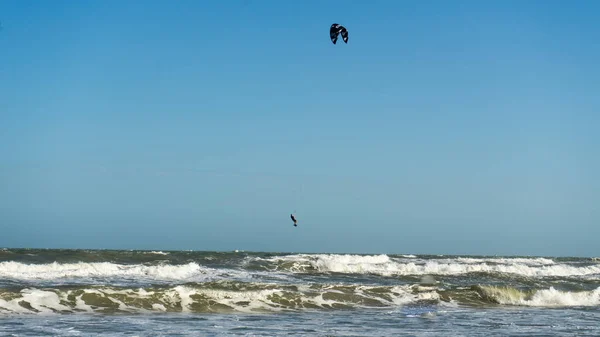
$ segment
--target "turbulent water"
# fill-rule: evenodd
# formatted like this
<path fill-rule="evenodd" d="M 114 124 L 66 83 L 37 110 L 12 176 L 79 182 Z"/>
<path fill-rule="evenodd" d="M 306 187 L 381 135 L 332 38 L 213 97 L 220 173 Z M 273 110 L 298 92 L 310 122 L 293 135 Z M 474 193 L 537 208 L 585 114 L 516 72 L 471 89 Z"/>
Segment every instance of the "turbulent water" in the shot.
<path fill-rule="evenodd" d="M 588 258 L 388 255 L 309 254 L 229 252 L 1 249 L 0 254 L 0 335 L 27 336 L 57 335 L 74 336 L 100 335 L 212 335 L 405 336 L 487 336 L 492 335 L 531 336 L 600 336 L 600 260 Z"/>

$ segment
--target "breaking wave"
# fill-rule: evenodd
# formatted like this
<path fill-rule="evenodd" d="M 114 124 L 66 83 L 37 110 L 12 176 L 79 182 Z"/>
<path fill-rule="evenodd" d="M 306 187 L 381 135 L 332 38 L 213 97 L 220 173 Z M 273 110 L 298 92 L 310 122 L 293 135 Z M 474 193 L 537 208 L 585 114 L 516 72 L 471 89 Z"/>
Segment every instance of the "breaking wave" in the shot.
<path fill-rule="evenodd" d="M 243 271 L 227 269 L 217 269 L 202 266 L 195 262 L 179 265 L 162 264 L 158 265 L 146 265 L 136 264 L 132 265 L 118 264 L 108 262 L 88 263 L 81 262 L 73 263 L 27 264 L 9 261 L 10 262 L 0 262 L 0 279 L 14 280 L 30 282 L 41 281 L 50 281 L 75 284 L 101 282 L 115 284 L 126 283 L 130 280 L 134 282 L 145 282 L 149 283 L 156 282 L 204 282 L 227 278 L 246 278 L 249 274 Z"/>
<path fill-rule="evenodd" d="M 296 275 L 342 274 L 355 275 L 374 275 L 396 277 L 411 276 L 453 276 L 477 273 L 496 275 L 513 275 L 526 278 L 563 277 L 597 279 L 600 274 L 600 263 L 575 264 L 559 263 L 550 259 L 542 258 L 529 259 L 525 258 L 484 258 L 425 259 L 412 257 L 391 257 L 386 255 L 301 254 L 297 255 L 262 257 L 249 256 L 239 262 L 222 265 L 212 257 L 205 257 L 203 261 L 217 264 L 211 267 L 197 262 L 171 264 L 164 260 L 157 260 L 158 262 L 138 264 L 128 264 L 108 262 L 44 263 L 28 263 L 12 261 L 0 262 L 0 280 L 34 281 L 47 281 L 85 283 L 104 281 L 121 281 L 134 280 L 142 282 L 206 282 L 223 279 L 245 280 L 260 275 L 267 277 L 280 278 Z"/>
<path fill-rule="evenodd" d="M 93 287 L 71 288 L 26 288 L 19 291 L 8 291 L 0 292 L 0 313 L 66 313 L 89 312 L 117 313 L 162 312 L 271 312 L 295 310 L 328 310 L 370 307 L 392 307 L 411 302 L 437 300 L 439 296 L 435 292 L 415 293 L 408 287 L 345 286 L 341 285 L 294 285 L 286 286 L 274 284 L 243 283 L 227 281 L 220 281 L 201 284 L 189 284 L 170 287 L 146 288 Z"/>
<path fill-rule="evenodd" d="M 590 291 L 564 291 L 556 289 L 553 286 L 548 289 L 522 290 L 510 287 L 500 286 L 478 286 L 477 290 L 481 297 L 486 300 L 493 303 L 508 305 L 543 307 L 565 307 L 588 306 L 596 306 L 600 305 L 600 287 Z"/>
<path fill-rule="evenodd" d="M 422 259 L 416 262 L 414 258 L 394 258 L 387 255 L 372 255 L 368 256 L 360 255 L 312 254 L 270 257 L 266 260 L 277 264 L 279 268 L 296 273 L 335 273 L 358 274 L 373 274 L 385 276 L 426 275 L 456 275 L 472 273 L 513 274 L 525 277 L 579 277 L 600 275 L 600 265 L 596 264 L 580 266 L 558 263 L 546 258 L 467 258 L 443 259 Z"/>
<path fill-rule="evenodd" d="M 391 286 L 346 285 L 338 284 L 314 284 L 288 285 L 265 283 L 250 283 L 227 281 L 195 283 L 164 287 L 122 287 L 98 286 L 36 288 L 32 287 L 9 291 L 0 291 L 0 314 L 137 313 L 160 312 L 237 313 L 261 313 L 306 310 L 349 310 L 365 308 L 395 308 L 407 305 L 436 305 L 440 306 L 473 305 L 497 305 L 551 307 L 600 306 L 600 287 L 591 291 L 570 292 L 553 289 L 521 290 L 509 287 L 477 286 L 466 288 L 445 289 L 415 285 Z"/>

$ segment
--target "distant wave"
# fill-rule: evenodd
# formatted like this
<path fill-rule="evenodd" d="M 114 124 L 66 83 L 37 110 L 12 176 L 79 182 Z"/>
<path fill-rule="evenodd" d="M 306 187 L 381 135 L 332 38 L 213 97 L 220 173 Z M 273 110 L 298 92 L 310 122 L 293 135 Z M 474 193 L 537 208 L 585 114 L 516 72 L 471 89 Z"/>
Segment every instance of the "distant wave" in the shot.
<path fill-rule="evenodd" d="M 577 266 L 567 264 L 557 263 L 552 260 L 544 258 L 465 258 L 443 259 L 424 259 L 416 262 L 414 258 L 408 259 L 393 258 L 387 255 L 373 255 L 369 256 L 359 255 L 314 254 L 293 255 L 272 257 L 265 259 L 278 265 L 278 270 L 284 269 L 296 273 L 336 273 L 359 274 L 375 274 L 385 276 L 426 275 L 456 275 L 472 273 L 513 274 L 528 277 L 570 277 L 600 275 L 600 264 Z"/>
<path fill-rule="evenodd" d="M 181 265 L 162 264 L 158 265 L 148 265 L 136 264 L 132 265 L 118 264 L 108 262 L 88 263 L 81 262 L 73 263 L 28 264 L 10 261 L 8 262 L 0 262 L 0 279 L 28 281 L 67 281 L 71 283 L 86 283 L 102 281 L 102 282 L 117 283 L 129 280 L 152 282 L 159 281 L 196 282 L 209 281 L 221 278 L 246 277 L 248 272 L 223 269 L 217 269 L 201 266 L 197 263 L 193 262 Z"/>
<path fill-rule="evenodd" d="M 144 252 L 147 254 L 165 255 L 169 255 L 169 253 L 168 252 L 156 251 L 152 251 L 148 252 Z"/>
<path fill-rule="evenodd" d="M 295 255 L 264 257 L 251 256 L 237 262 L 225 267 L 209 267 L 196 262 L 189 262 L 182 264 L 170 264 L 163 261 L 140 264 L 123 264 L 108 262 L 46 263 L 29 263 L 10 261 L 0 262 L 0 279 L 29 281 L 44 280 L 61 280 L 78 279 L 82 281 L 97 279 L 164 281 L 198 282 L 209 281 L 225 278 L 243 279 L 259 274 L 269 274 L 275 277 L 284 277 L 280 274 L 332 274 L 398 276 L 423 276 L 427 275 L 452 276 L 474 273 L 484 273 L 496 275 L 506 274 L 529 278 L 552 277 L 584 277 L 596 279 L 600 276 L 600 264 L 592 263 L 577 265 L 558 263 L 544 258 L 530 259 L 517 258 L 483 259 L 472 258 L 438 259 L 399 258 L 383 255 L 299 254 Z M 204 261 L 217 264 L 222 263 L 209 256 Z"/>

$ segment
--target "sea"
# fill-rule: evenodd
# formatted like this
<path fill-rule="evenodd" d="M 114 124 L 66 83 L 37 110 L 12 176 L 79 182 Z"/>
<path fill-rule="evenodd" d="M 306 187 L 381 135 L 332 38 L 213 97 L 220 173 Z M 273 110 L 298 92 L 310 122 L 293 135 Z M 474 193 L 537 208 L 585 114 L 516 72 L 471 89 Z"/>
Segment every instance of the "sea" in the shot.
<path fill-rule="evenodd" d="M 600 336 L 600 259 L 578 257 L 474 256 L 391 254 L 328 254 L 251 252 L 31 249 L 0 248 L 0 336 L 487 336 Z"/>

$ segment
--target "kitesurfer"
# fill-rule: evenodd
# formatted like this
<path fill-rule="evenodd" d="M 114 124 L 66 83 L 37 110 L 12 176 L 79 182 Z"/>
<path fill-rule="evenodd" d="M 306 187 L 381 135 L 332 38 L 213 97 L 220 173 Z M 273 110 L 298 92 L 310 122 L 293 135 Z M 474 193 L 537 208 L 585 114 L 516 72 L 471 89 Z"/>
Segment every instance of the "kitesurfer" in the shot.
<path fill-rule="evenodd" d="M 290 215 L 293 222 L 294 222 L 294 223 L 295 228 L 297 225 L 297 221 L 293 214 Z"/>

